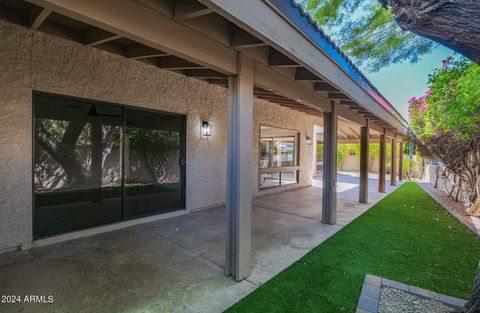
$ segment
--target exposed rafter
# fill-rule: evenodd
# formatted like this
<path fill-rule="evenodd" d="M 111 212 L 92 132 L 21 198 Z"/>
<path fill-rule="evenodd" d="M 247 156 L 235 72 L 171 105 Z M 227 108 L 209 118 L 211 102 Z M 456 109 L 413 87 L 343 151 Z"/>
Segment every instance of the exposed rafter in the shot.
<path fill-rule="evenodd" d="M 302 81 L 322 82 L 323 80 L 319 77 L 312 73 L 308 70 L 302 67 L 300 67 L 296 69 L 295 76 L 295 80 Z"/>
<path fill-rule="evenodd" d="M 269 66 L 280 67 L 299 67 L 300 65 L 288 57 L 284 55 L 276 50 L 270 47 L 269 52 Z"/>
<path fill-rule="evenodd" d="M 341 100 L 349 100 L 350 98 L 344 94 L 340 92 L 330 92 L 329 91 L 328 96 L 330 99 Z"/>
<path fill-rule="evenodd" d="M 42 8 L 35 16 L 31 15 L 30 20 L 30 29 L 33 30 L 37 30 L 47 18 L 50 14 L 52 11 L 48 9 Z"/>
<path fill-rule="evenodd" d="M 93 46 L 108 42 L 120 38 L 120 36 L 106 31 L 101 29 L 96 28 L 92 28 L 83 34 L 83 39 L 84 37 L 83 43 L 88 46 Z"/>
<path fill-rule="evenodd" d="M 211 69 L 189 69 L 191 70 L 186 70 L 185 75 L 189 77 L 197 78 L 212 79 L 219 79 L 228 77 L 226 75 Z"/>
<path fill-rule="evenodd" d="M 175 20 L 179 21 L 183 21 L 213 13 L 213 10 L 194 0 L 176 0 L 174 7 L 174 13 L 173 15 Z"/>
<path fill-rule="evenodd" d="M 150 58 L 155 57 L 166 56 L 169 54 L 167 53 L 159 50 L 140 44 L 136 44 L 134 45 L 128 46 L 126 49 L 126 57 L 128 58 L 135 59 Z"/>
<path fill-rule="evenodd" d="M 315 82 L 314 86 L 314 90 L 317 91 L 335 92 L 339 92 L 339 90 L 330 84 L 326 82 Z"/>
<path fill-rule="evenodd" d="M 162 57 L 158 57 L 158 67 L 162 68 L 163 69 L 184 70 L 193 69 L 205 69 L 205 67 L 178 57 L 174 56 L 166 56 Z"/>
<path fill-rule="evenodd" d="M 251 48 L 256 47 L 267 46 L 267 44 L 259 39 L 240 28 L 236 27 L 234 30 L 232 38 L 231 45 L 236 48 Z"/>

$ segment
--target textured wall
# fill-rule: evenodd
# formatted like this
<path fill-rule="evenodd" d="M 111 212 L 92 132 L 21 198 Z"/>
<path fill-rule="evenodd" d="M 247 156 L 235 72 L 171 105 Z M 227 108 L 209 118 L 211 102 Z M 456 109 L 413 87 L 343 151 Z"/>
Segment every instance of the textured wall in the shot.
<path fill-rule="evenodd" d="M 36 90 L 184 114 L 187 114 L 187 166 L 186 181 L 188 209 L 197 209 L 224 203 L 225 199 L 227 132 L 227 90 L 138 62 L 130 60 L 42 33 L 34 32 L 4 22 L 0 22 L 0 124 L 0 250 L 19 245 L 29 246 L 31 241 L 32 200 L 32 114 L 31 91 Z M 252 188 L 255 194 L 258 190 L 258 175 L 259 125 L 263 124 L 299 130 L 301 134 L 300 147 L 301 185 L 308 185 L 311 181 L 312 146 L 305 146 L 305 135 L 312 136 L 313 123 L 318 120 L 308 115 L 256 99 L 254 114 L 254 169 L 252 175 Z M 213 126 L 213 135 L 207 139 L 200 137 L 200 125 L 202 120 L 208 120 Z"/>

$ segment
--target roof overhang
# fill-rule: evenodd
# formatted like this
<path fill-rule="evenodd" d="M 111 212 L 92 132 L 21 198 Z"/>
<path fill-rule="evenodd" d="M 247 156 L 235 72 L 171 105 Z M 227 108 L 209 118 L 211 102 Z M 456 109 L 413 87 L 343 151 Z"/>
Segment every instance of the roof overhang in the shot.
<path fill-rule="evenodd" d="M 292 0 L 256 0 L 242 1 L 220 0 L 84 0 L 80 1 L 62 0 L 28 0 L 14 3 L 26 3 L 27 17 L 22 17 L 24 8 L 14 8 L 6 14 L 7 19 L 33 29 L 53 34 L 162 68 L 225 87 L 228 76 L 236 75 L 238 54 L 243 53 L 254 59 L 256 96 L 275 103 L 315 115 L 330 111 L 331 101 L 338 105 L 339 116 L 359 125 L 366 125 L 367 118 L 369 127 L 380 133 L 395 133 L 403 136 L 407 134 L 405 122 L 388 103 L 335 48 L 320 31 L 316 31 Z"/>

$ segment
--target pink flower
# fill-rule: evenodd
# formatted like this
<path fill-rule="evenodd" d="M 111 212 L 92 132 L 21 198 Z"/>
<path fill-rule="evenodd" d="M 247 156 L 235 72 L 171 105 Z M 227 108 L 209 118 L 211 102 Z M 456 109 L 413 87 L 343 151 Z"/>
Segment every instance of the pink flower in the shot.
<path fill-rule="evenodd" d="M 419 108 L 420 112 L 422 112 L 426 109 L 428 108 L 428 104 L 427 103 L 423 103 L 421 104 L 420 104 Z"/>
<path fill-rule="evenodd" d="M 447 68 L 450 63 L 453 59 L 453 57 L 452 56 L 448 56 L 446 59 L 442 60 L 442 66 L 444 69 Z"/>

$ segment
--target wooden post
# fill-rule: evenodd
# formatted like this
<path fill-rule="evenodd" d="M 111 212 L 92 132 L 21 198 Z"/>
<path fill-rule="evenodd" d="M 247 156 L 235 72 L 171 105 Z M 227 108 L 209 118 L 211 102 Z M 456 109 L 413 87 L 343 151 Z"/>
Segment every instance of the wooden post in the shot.
<path fill-rule="evenodd" d="M 400 141 L 399 146 L 399 157 L 398 174 L 398 180 L 401 181 L 403 180 L 403 147 L 404 149 L 403 141 Z"/>
<path fill-rule="evenodd" d="M 239 52 L 237 64 L 238 76 L 229 78 L 229 110 L 228 133 L 227 180 L 226 208 L 227 212 L 227 228 L 225 269 L 226 275 L 233 275 L 234 279 L 238 281 L 243 279 L 250 274 L 251 252 L 251 208 L 252 194 L 251 181 L 253 146 L 252 142 L 253 124 L 253 94 L 254 64 L 251 58 Z"/>
<path fill-rule="evenodd" d="M 367 118 L 365 126 L 361 127 L 360 140 L 360 182 L 359 203 L 368 203 L 368 179 L 369 147 L 369 122 Z"/>
<path fill-rule="evenodd" d="M 378 187 L 379 192 L 384 193 L 385 193 L 385 189 L 386 181 L 385 183 L 386 167 L 386 139 L 385 130 L 384 133 L 380 135 L 379 150 L 379 189 Z"/>
<path fill-rule="evenodd" d="M 395 134 L 391 142 L 391 183 L 390 181 L 391 186 L 395 186 L 396 184 L 396 141 Z"/>
<path fill-rule="evenodd" d="M 324 169 L 323 174 L 323 187 L 322 210 L 322 222 L 328 224 L 336 224 L 336 210 L 337 200 L 336 196 L 337 162 L 337 130 L 338 126 L 337 115 L 337 109 L 334 101 L 330 101 L 331 109 L 331 113 L 324 113 L 324 156 L 323 165 Z"/>

